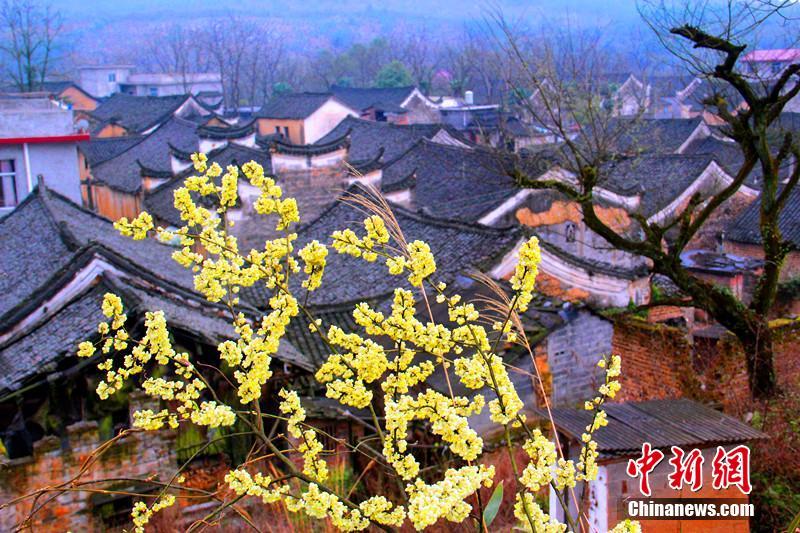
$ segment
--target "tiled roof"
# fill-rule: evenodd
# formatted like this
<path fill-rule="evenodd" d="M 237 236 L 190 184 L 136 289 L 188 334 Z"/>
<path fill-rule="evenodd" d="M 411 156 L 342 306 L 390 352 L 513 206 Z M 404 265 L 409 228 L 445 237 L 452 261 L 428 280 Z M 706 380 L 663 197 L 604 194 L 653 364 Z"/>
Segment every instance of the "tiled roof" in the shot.
<path fill-rule="evenodd" d="M 398 183 L 415 176 L 415 185 L 412 196 L 415 208 L 424 210 L 434 216 L 475 222 L 519 191 L 513 181 L 504 170 L 504 165 L 497 153 L 480 147 L 466 148 L 442 145 L 422 139 L 403 155 L 383 169 L 382 190 L 387 191 L 396 190 Z"/>
<path fill-rule="evenodd" d="M 122 126 L 131 133 L 141 133 L 163 122 L 177 110 L 191 96 L 181 95 L 156 97 L 150 96 L 134 96 L 122 93 L 116 93 L 103 100 L 91 114 L 98 122 L 105 123 L 114 122 Z"/>
<path fill-rule="evenodd" d="M 762 244 L 759 227 L 760 213 L 760 198 L 753 201 L 728 227 L 725 234 L 725 238 L 731 241 L 752 244 Z M 790 193 L 783 210 L 780 215 L 778 223 L 783 239 L 789 242 L 796 249 L 800 249 L 800 187 L 796 186 Z"/>
<path fill-rule="evenodd" d="M 137 161 L 156 171 L 171 172 L 170 145 L 187 152 L 192 152 L 197 150 L 199 142 L 196 132 L 196 126 L 193 122 L 177 117 L 172 117 L 140 141 L 115 157 L 102 162 L 91 169 L 93 178 L 97 181 L 117 190 L 128 193 L 135 193 L 139 191 L 142 185 L 141 167 Z"/>
<path fill-rule="evenodd" d="M 137 135 L 130 136 L 99 138 L 93 138 L 89 141 L 79 143 L 78 147 L 84 155 L 91 166 L 95 166 L 102 162 L 115 157 L 141 141 L 144 137 Z"/>
<path fill-rule="evenodd" d="M 255 116 L 260 118 L 289 119 L 299 120 L 307 118 L 318 109 L 333 96 L 329 93 L 317 93 L 306 92 L 302 93 L 293 93 L 280 95 L 274 97 L 261 108 Z"/>
<path fill-rule="evenodd" d="M 671 446 L 698 447 L 746 442 L 752 440 L 766 438 L 763 433 L 736 419 L 690 399 L 670 399 L 608 404 L 604 406 L 608 419 L 608 425 L 598 430 L 595 434 L 598 450 L 603 456 L 621 456 L 639 453 L 644 442 L 650 442 L 654 448 L 667 448 Z M 551 408 L 552 416 L 558 429 L 578 441 L 591 421 L 592 414 L 582 409 L 566 408 Z M 547 413 L 540 409 L 538 415 L 547 420 Z"/>
<path fill-rule="evenodd" d="M 391 88 L 366 88 L 348 87 L 333 85 L 330 90 L 335 97 L 346 105 L 355 110 L 362 111 L 372 107 L 392 112 L 397 112 L 402 110 L 401 105 L 411 94 L 415 90 L 414 86 Z"/>
<path fill-rule="evenodd" d="M 182 186 L 186 177 L 194 172 L 193 166 L 149 192 L 145 197 L 144 204 L 147 211 L 156 218 L 166 223 L 177 227 L 183 224 L 177 211 L 174 207 L 174 191 Z M 269 152 L 243 146 L 234 143 L 230 143 L 207 154 L 209 164 L 217 162 L 223 169 L 232 164 L 241 165 L 253 160 L 261 164 L 267 174 L 271 174 L 271 158 Z"/>
<path fill-rule="evenodd" d="M 409 242 L 418 239 L 428 243 L 437 260 L 437 272 L 435 278 L 447 282 L 453 279 L 457 274 L 470 268 L 483 268 L 497 261 L 522 238 L 521 228 L 492 228 L 429 216 L 394 206 L 393 210 L 400 226 Z M 315 305 L 335 305 L 366 300 L 380 299 L 391 293 L 395 287 L 407 285 L 402 277 L 390 276 L 383 265 L 331 252 L 323 280 L 325 290 L 316 291 L 310 295 L 309 302 Z M 341 200 L 334 203 L 315 220 L 297 230 L 298 235 L 296 249 L 315 239 L 329 245 L 333 231 L 349 228 L 356 230 L 361 226 L 366 215 L 355 207 Z M 264 307 L 268 297 L 267 291 L 257 290 L 247 295 L 255 306 Z M 352 185 L 344 196 L 370 194 L 357 185 Z"/>
<path fill-rule="evenodd" d="M 20 308 L 30 304 L 47 286 L 48 280 L 71 268 L 78 254 L 88 246 L 94 244 L 122 257 L 134 268 L 186 290 L 193 290 L 192 273 L 174 263 L 171 257 L 174 248 L 149 240 L 135 242 L 120 235 L 113 227 L 111 222 L 77 205 L 49 189 L 35 188 L 33 192 L 13 211 L 0 221 L 0 316 L 3 323 Z"/>
<path fill-rule="evenodd" d="M 625 196 L 640 195 L 640 204 L 636 211 L 647 216 L 656 214 L 676 199 L 703 173 L 713 161 L 713 157 L 708 155 L 693 155 L 667 154 L 665 155 L 647 155 L 620 159 L 606 163 L 601 169 L 601 176 L 598 186 Z"/>
<path fill-rule="evenodd" d="M 528 311 L 521 318 L 531 343 L 535 343 L 545 335 L 563 323 L 561 302 L 555 299 L 535 294 Z M 287 339 L 300 351 L 317 364 L 327 359 L 331 351 L 318 334 L 309 330 L 309 321 L 303 314 L 294 319 L 287 332 Z M 353 317 L 355 301 L 342 304 L 327 306 L 315 306 L 310 312 L 314 318 L 322 320 L 321 331 L 327 331 L 331 325 L 337 326 L 347 333 L 363 332 L 363 328 L 357 325 Z M 496 300 L 497 296 L 483 284 L 467 276 L 457 276 L 446 292 L 451 295 L 457 293 L 462 296 L 464 302 L 472 302 L 483 316 L 495 316 L 496 312 L 487 310 L 486 300 Z M 449 318 L 446 306 L 431 303 L 431 311 L 435 322 L 451 327 L 457 327 Z M 392 296 L 381 299 L 365 300 L 372 308 L 384 312 L 390 309 Z M 428 307 L 421 298 L 417 303 L 417 318 L 425 323 L 430 320 Z M 445 390 L 445 377 L 438 369 L 428 382 L 433 386 Z M 457 381 L 451 385 L 457 394 L 473 395 L 475 391 L 470 391 Z M 500 280 L 499 284 L 510 295 L 510 288 L 506 282 Z"/>
<path fill-rule="evenodd" d="M 382 161 L 389 163 L 404 153 L 422 138 L 432 139 L 439 131 L 446 131 L 461 142 L 461 135 L 454 131 L 451 127 L 440 124 L 427 124 L 399 125 L 386 122 L 372 121 L 354 117 L 346 117 L 331 131 L 315 143 L 323 145 L 341 138 L 349 133 L 350 143 L 348 157 L 351 162 L 372 160 L 376 157 L 379 151 L 383 149 Z M 463 142 L 468 145 L 468 140 Z"/>
<path fill-rule="evenodd" d="M 610 122 L 608 134 L 614 138 L 614 150 L 619 153 L 627 153 L 666 154 L 675 153 L 689 138 L 702 122 L 702 118 L 689 119 L 616 119 Z"/>
<path fill-rule="evenodd" d="M 722 140 L 713 136 L 709 136 L 694 141 L 688 145 L 684 153 L 688 155 L 694 155 L 703 154 L 712 156 L 731 176 L 735 176 L 740 169 L 743 163 L 744 157 L 738 144 L 734 142 Z M 762 172 L 760 164 L 756 164 L 749 174 L 744 183 L 751 188 L 760 189 L 762 184 Z"/>
<path fill-rule="evenodd" d="M 226 126 L 213 126 L 205 124 L 198 126 L 197 133 L 199 137 L 213 139 L 234 139 L 247 136 L 255 132 L 255 120 L 239 125 L 224 127 Z"/>

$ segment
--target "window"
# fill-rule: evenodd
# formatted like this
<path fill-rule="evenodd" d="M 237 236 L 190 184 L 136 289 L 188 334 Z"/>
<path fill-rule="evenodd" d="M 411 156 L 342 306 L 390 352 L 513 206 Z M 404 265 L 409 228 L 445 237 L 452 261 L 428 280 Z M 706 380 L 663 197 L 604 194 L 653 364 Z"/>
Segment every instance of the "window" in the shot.
<path fill-rule="evenodd" d="M 158 91 L 157 87 L 150 87 L 149 90 L 149 95 L 152 96 L 158 96 Z"/>
<path fill-rule="evenodd" d="M 17 196 L 16 181 L 15 162 L 13 159 L 8 159 L 4 160 L 0 160 L 0 207 L 12 207 L 16 205 L 18 200 Z"/>
<path fill-rule="evenodd" d="M 565 233 L 566 242 L 571 243 L 576 242 L 576 225 L 570 221 L 566 226 Z"/>
<path fill-rule="evenodd" d="M 289 140 L 289 128 L 286 126 L 283 127 L 284 133 L 284 137 L 285 135 L 286 140 Z"/>
<path fill-rule="evenodd" d="M 275 133 L 278 135 L 280 135 L 280 126 L 275 126 Z"/>
<path fill-rule="evenodd" d="M 116 82 L 116 73 L 112 73 L 114 72 L 108 74 L 108 81 L 111 82 Z"/>

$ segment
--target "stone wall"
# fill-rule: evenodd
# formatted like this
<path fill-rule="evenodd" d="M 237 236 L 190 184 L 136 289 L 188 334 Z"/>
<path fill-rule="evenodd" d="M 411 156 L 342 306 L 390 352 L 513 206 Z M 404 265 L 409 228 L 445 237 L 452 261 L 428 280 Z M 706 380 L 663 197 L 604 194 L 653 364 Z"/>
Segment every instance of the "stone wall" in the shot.
<path fill-rule="evenodd" d="M 552 404 L 562 406 L 574 406 L 593 396 L 602 379 L 602 373 L 597 366 L 598 360 L 605 354 L 612 353 L 612 344 L 613 326 L 611 322 L 591 313 L 582 311 L 577 317 L 549 335 L 547 339 L 548 366 L 552 381 Z"/>

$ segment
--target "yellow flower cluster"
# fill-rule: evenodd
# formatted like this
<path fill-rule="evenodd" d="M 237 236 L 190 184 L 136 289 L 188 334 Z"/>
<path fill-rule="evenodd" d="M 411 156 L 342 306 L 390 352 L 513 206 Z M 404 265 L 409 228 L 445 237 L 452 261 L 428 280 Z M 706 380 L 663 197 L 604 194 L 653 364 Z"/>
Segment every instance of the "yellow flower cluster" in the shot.
<path fill-rule="evenodd" d="M 298 498 L 291 496 L 286 496 L 284 500 L 287 508 L 290 512 L 304 511 L 309 517 L 321 519 L 329 518 L 334 527 L 342 531 L 357 531 L 365 529 L 369 526 L 369 520 L 364 517 L 359 509 L 349 509 L 335 494 L 321 490 L 317 483 L 310 483 L 306 491 Z"/>
<path fill-rule="evenodd" d="M 609 533 L 641 533 L 642 529 L 640 523 L 629 519 L 626 519 L 615 526 Z"/>
<path fill-rule="evenodd" d="M 321 383 L 326 384 L 326 395 L 345 405 L 361 408 L 367 407 L 372 400 L 372 392 L 367 389 L 365 384 L 373 382 L 382 376 L 389 364 L 383 347 L 371 340 L 362 338 L 356 334 L 347 334 L 337 326 L 331 326 L 328 333 L 328 343 L 332 346 L 339 346 L 343 348 L 343 353 L 332 354 L 316 373 L 316 379 Z"/>
<path fill-rule="evenodd" d="M 142 240 L 146 238 L 148 231 L 151 231 L 154 227 L 152 216 L 145 212 L 143 212 L 129 222 L 127 218 L 123 217 L 114 223 L 114 228 L 118 230 L 122 235 L 131 237 L 135 240 Z"/>
<path fill-rule="evenodd" d="M 212 402 L 203 402 L 199 406 L 197 401 L 207 386 L 202 380 L 197 378 L 195 369 L 186 353 L 177 354 L 173 348 L 170 340 L 165 317 L 162 311 L 145 313 L 145 334 L 142 339 L 133 342 L 133 347 L 130 352 L 122 356 L 122 364 L 115 367 L 114 355 L 97 365 L 98 369 L 105 372 L 105 379 L 98 384 L 96 391 L 100 399 L 106 399 L 121 389 L 127 380 L 143 372 L 147 364 L 154 359 L 159 365 L 166 366 L 172 363 L 172 370 L 178 379 L 171 380 L 160 377 L 150 377 L 142 382 L 143 391 L 151 397 L 165 401 L 174 401 L 179 404 L 172 414 L 166 409 L 156 412 L 148 409 L 133 413 L 133 426 L 148 430 L 158 430 L 166 424 L 173 428 L 177 427 L 180 419 L 211 427 L 228 426 L 234 424 L 235 416 L 230 407 Z M 124 326 L 126 318 L 121 300 L 117 295 L 106 293 L 101 306 L 104 315 L 111 320 L 111 325 L 104 322 L 99 325 L 98 330 L 104 338 L 102 350 L 103 354 L 110 354 L 111 350 L 124 351 L 131 340 Z M 78 356 L 87 357 L 94 354 L 94 347 L 88 340 L 79 343 Z"/>
<path fill-rule="evenodd" d="M 402 506 L 392 507 L 395 505 L 383 496 L 374 496 L 358 504 L 359 508 L 364 516 L 377 523 L 388 526 L 401 526 L 405 518 L 405 510 Z"/>
<path fill-rule="evenodd" d="M 532 298 L 533 290 L 536 278 L 538 274 L 538 266 L 541 261 L 541 253 L 539 243 L 537 237 L 532 237 L 522 245 L 519 251 L 519 260 L 514 273 L 510 280 L 512 288 L 515 292 L 516 299 L 515 308 L 521 312 L 526 312 Z"/>
<path fill-rule="evenodd" d="M 144 533 L 145 527 L 149 522 L 152 516 L 163 509 L 174 505 L 176 498 L 170 494 L 166 494 L 149 508 L 145 502 L 136 502 L 133 507 L 131 514 L 135 533 Z"/>
<path fill-rule="evenodd" d="M 367 261 L 372 262 L 376 260 L 378 256 L 378 252 L 375 247 L 386 245 L 390 237 L 383 220 L 380 217 L 373 215 L 364 220 L 365 235 L 362 239 L 356 233 L 349 229 L 335 231 L 331 236 L 333 240 L 332 245 L 338 253 L 347 254 L 356 257 L 360 257 Z"/>
<path fill-rule="evenodd" d="M 406 490 L 409 494 L 408 517 L 417 530 L 421 530 L 442 518 L 452 522 L 459 523 L 466 519 L 473 507 L 464 500 L 476 491 L 483 485 L 488 487 L 492 485 L 492 479 L 494 475 L 494 466 L 465 466 L 458 469 L 447 469 L 442 480 L 433 484 L 426 484 L 422 479 L 418 479 L 413 483 L 408 485 Z"/>
<path fill-rule="evenodd" d="M 458 523 L 466 519 L 473 508 L 465 500 L 483 486 L 491 486 L 494 468 L 469 464 L 446 471 L 439 481 L 430 483 L 420 477 L 421 466 L 410 450 L 409 435 L 412 424 L 420 421 L 461 460 L 471 463 L 479 458 L 484 443 L 468 419 L 484 410 L 484 395 L 466 397 L 442 394 L 425 383 L 439 365 L 453 369 L 463 385 L 476 391 L 486 389 L 495 395 L 488 401 L 490 419 L 506 428 L 524 421 L 523 404 L 496 347 L 503 338 L 512 343 L 519 333 L 510 320 L 484 322 L 477 307 L 456 294 L 445 294 L 446 285 L 432 281 L 437 263 L 428 244 L 415 240 L 408 243 L 378 215 L 365 218 L 362 233 L 347 228 L 332 233 L 330 246 L 337 252 L 372 262 L 382 259 L 390 275 L 405 275 L 413 288 L 434 288 L 437 302 L 447 306 L 449 324 L 417 318 L 417 300 L 411 290 L 396 288 L 390 311 L 377 311 L 364 302 L 357 305 L 352 315 L 366 335 L 348 333 L 334 326 L 323 332 L 320 321 L 311 318 L 309 328 L 324 338 L 332 352 L 314 377 L 326 387 L 326 395 L 347 406 L 372 411 L 382 439 L 383 458 L 404 482 L 408 506 L 397 505 L 378 494 L 358 504 L 340 497 L 324 485 L 329 475 L 318 432 L 305 423 L 306 415 L 297 392 L 281 389 L 279 409 L 286 421 L 293 450 L 303 457 L 302 471 L 291 474 L 305 482 L 299 494 L 290 492 L 290 484 L 237 467 L 224 478 L 237 496 L 253 496 L 268 504 L 282 500 L 288 510 L 327 520 L 342 531 L 364 530 L 372 524 L 401 528 L 407 519 L 419 530 L 443 519 Z M 197 175 L 191 177 L 174 193 L 174 204 L 185 224 L 174 231 L 156 228 L 159 240 L 179 243 L 173 260 L 194 272 L 194 286 L 209 302 L 223 302 L 232 312 L 235 337 L 219 344 L 219 355 L 232 372 L 241 404 L 259 402 L 265 385 L 272 376 L 271 362 L 292 319 L 301 312 L 301 305 L 290 290 L 290 277 L 304 272 L 302 287 L 310 291 L 321 288 L 329 248 L 316 240 L 295 251 L 297 236 L 288 229 L 299 220 L 297 203 L 282 192 L 261 166 L 252 161 L 241 166 L 241 172 L 260 193 L 252 206 L 257 214 L 275 216 L 281 236 L 265 242 L 263 248 L 241 253 L 237 239 L 228 233 L 227 210 L 237 207 L 240 169 L 232 164 L 224 170 L 201 153 L 191 156 Z M 107 373 L 97 392 L 104 398 L 117 391 L 129 377 L 142 373 L 152 360 L 170 369 L 172 377 L 157 373 L 141 382 L 145 393 L 177 407 L 134 413 L 134 426 L 153 430 L 185 420 L 212 427 L 232 425 L 237 416 L 229 406 L 201 399 L 208 385 L 185 354 L 176 354 L 170 342 L 163 313 L 146 313 L 146 333 L 140 341 L 131 340 L 124 328 L 126 319 L 120 299 L 108 294 L 102 308 L 109 321 L 98 325 L 104 355 L 133 346 L 117 366 L 112 355 L 97 366 Z M 524 527 L 538 531 L 565 531 L 538 507 L 532 494 L 552 482 L 560 491 L 597 476 L 596 445 L 590 436 L 607 422 L 599 406 L 618 392 L 619 359 L 613 357 L 600 364 L 610 366 L 599 397 L 586 404 L 596 413 L 584 436 L 584 447 L 577 463 L 557 457 L 555 446 L 537 429 L 522 446 L 531 459 L 519 477 L 525 489 L 518 494 L 514 512 Z M 541 257 L 538 241 L 533 237 L 520 247 L 518 264 L 510 281 L 514 293 L 508 313 L 524 312 L 530 304 Z M 237 312 L 239 291 L 258 284 L 270 291 L 269 312 L 258 321 Z M 115 227 L 123 234 L 141 240 L 154 228 L 152 218 L 144 212 L 130 222 L 122 218 Z M 162 504 L 161 500 L 150 509 L 138 505 L 133 516 L 143 525 Z M 87 341 L 77 346 L 80 357 L 95 356 L 95 345 Z M 482 322 L 493 323 L 492 338 Z M 373 403 L 380 390 L 384 396 Z"/>
<path fill-rule="evenodd" d="M 556 462 L 556 449 L 555 444 L 549 441 L 537 427 L 532 432 L 532 438 L 527 440 L 523 445 L 523 448 L 531 460 L 523 471 L 520 480 L 522 484 L 533 492 L 540 490 L 540 488 L 549 484 L 552 479 L 552 467 Z"/>
<path fill-rule="evenodd" d="M 446 396 L 432 389 L 428 389 L 415 397 L 404 395 L 397 401 L 387 398 L 385 407 L 386 419 L 386 432 L 389 436 L 384 441 L 383 454 L 404 480 L 410 480 L 419 473 L 419 464 L 412 454 L 406 454 L 408 443 L 405 439 L 410 421 L 423 418 L 431 423 L 431 431 L 449 445 L 451 451 L 465 460 L 471 461 L 477 458 L 483 447 L 483 441 L 468 424 L 467 417 L 480 412 L 484 404 L 484 396 L 476 395 L 471 402 L 468 398 Z M 399 440 L 393 436 L 402 436 Z"/>
<path fill-rule="evenodd" d="M 298 254 L 304 262 L 304 271 L 309 277 L 302 282 L 302 286 L 310 291 L 317 289 L 320 286 L 326 263 L 326 258 L 328 254 L 327 247 L 316 240 L 313 240 L 300 250 Z"/>
<path fill-rule="evenodd" d="M 303 471 L 306 475 L 319 482 L 324 482 L 328 477 L 327 463 L 319 455 L 323 448 L 317 437 L 316 431 L 310 428 L 304 429 L 301 425 L 305 420 L 305 411 L 301 405 L 299 397 L 295 391 L 288 391 L 282 388 L 278 395 L 284 399 L 279 406 L 280 411 L 288 416 L 287 425 L 287 430 L 290 435 L 300 441 L 298 451 L 302 454 L 304 462 Z"/>
<path fill-rule="evenodd" d="M 567 529 L 566 525 L 555 522 L 551 517 L 542 510 L 530 492 L 516 493 L 514 509 L 514 515 L 520 522 L 519 527 L 524 531 L 535 533 L 564 533 Z"/>
<path fill-rule="evenodd" d="M 246 470 L 240 469 L 236 469 L 226 473 L 225 480 L 231 489 L 239 496 L 247 495 L 261 498 L 263 502 L 268 504 L 277 502 L 290 490 L 288 485 L 279 485 L 274 488 L 269 488 L 273 483 L 272 479 L 257 472 L 253 477 Z"/>

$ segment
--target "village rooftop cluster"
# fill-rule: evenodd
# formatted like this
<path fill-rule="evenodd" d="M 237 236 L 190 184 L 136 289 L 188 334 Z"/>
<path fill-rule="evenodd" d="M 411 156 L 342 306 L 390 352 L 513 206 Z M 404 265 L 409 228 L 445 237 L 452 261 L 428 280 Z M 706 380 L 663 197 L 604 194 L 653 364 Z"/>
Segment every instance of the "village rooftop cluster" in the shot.
<path fill-rule="evenodd" d="M 113 221 L 147 211 L 165 229 L 182 225 L 172 195 L 194 171 L 191 154 L 201 152 L 224 168 L 256 161 L 298 205 L 302 219 L 296 245 L 329 240 L 332 233 L 364 219 L 351 198 L 379 193 L 387 201 L 406 237 L 430 244 L 442 282 L 478 299 L 486 288 L 474 280 L 476 271 L 503 285 L 513 273 L 520 246 L 532 235 L 538 236 L 542 256 L 535 300 L 523 319 L 537 358 L 532 362 L 511 344 L 501 353 L 506 362 L 524 370 L 511 376 L 533 419 L 548 417 L 531 376 L 537 369 L 546 375 L 551 412 L 562 441 L 578 447 L 585 420 L 581 407 L 603 379 L 596 362 L 605 354 L 622 357 L 621 395 L 607 409 L 609 425 L 596 434 L 603 472 L 595 487 L 592 521 L 601 532 L 622 519 L 617 499 L 641 496 L 625 468 L 647 442 L 664 451 L 673 446 L 699 449 L 709 469 L 717 449 L 758 442 L 766 436 L 740 417 L 748 386 L 741 360 L 722 357 L 737 351 L 725 329 L 700 309 L 675 303 L 682 295 L 666 277 L 653 274 L 649 259 L 618 249 L 585 225 L 578 202 L 552 190 L 521 188 L 512 171 L 519 168 L 535 179 L 571 182 L 575 177 L 555 149 L 567 139 L 580 142 L 581 128 L 559 133 L 530 114 L 540 101 L 536 89 L 522 94 L 506 81 L 495 79 L 491 93 L 476 86 L 457 94 L 427 94 L 417 86 L 379 88 L 332 85 L 326 92 L 282 92 L 259 108 L 231 111 L 224 106 L 220 76 L 207 73 L 184 75 L 138 73 L 130 64 L 83 67 L 75 80 L 47 81 L 31 93 L 7 90 L 0 98 L 0 429 L 5 455 L 0 472 L 0 504 L 22 496 L 43 482 L 54 483 L 73 477 L 89 452 L 130 425 L 130 413 L 147 405 L 141 396 L 122 394 L 117 402 L 100 403 L 94 393 L 99 373 L 75 356 L 78 343 L 95 335 L 105 292 L 122 295 L 130 321 L 142 328 L 146 310 L 163 309 L 176 344 L 202 362 L 234 333 L 222 307 L 207 303 L 194 287 L 191 273 L 171 260 L 176 246 L 151 239 L 135 243 L 114 231 Z M 640 220 L 659 223 L 676 218 L 693 196 L 711 195 L 731 184 L 743 163 L 739 146 L 726 136 L 722 120 L 704 103 L 715 83 L 695 76 L 608 72 L 600 79 L 613 126 L 624 127 L 594 194 L 602 199 L 601 215 L 621 234 L 637 231 Z M 694 277 L 714 283 L 747 302 L 764 267 L 759 227 L 760 168 L 756 169 L 695 237 L 680 258 Z M 276 391 L 288 384 L 299 392 L 310 421 L 331 436 L 324 444 L 331 461 L 346 461 L 358 475 L 366 466 L 358 455 L 348 454 L 336 438 L 356 445 L 372 434 L 368 414 L 333 403 L 312 377 L 329 353 L 301 319 L 281 343 L 263 399 L 264 410 L 274 409 Z M 248 442 L 232 439 L 192 455 L 216 436 L 211 430 L 182 427 L 152 435 L 134 434 L 119 451 L 100 460 L 106 477 L 139 478 L 166 476 L 190 456 L 207 489 L 220 482 L 219 474 L 247 452 Z M 348 256 L 329 256 L 325 291 L 311 294 L 308 304 L 326 325 L 353 331 L 352 307 L 361 301 L 381 310 L 389 307 L 397 281 L 383 269 Z M 771 316 L 788 324 L 773 352 L 780 385 L 797 388 L 798 334 L 792 323 L 800 310 L 800 293 L 791 286 L 800 274 L 800 189 L 789 195 L 779 227 L 792 246 L 781 274 L 782 288 Z M 37 530 L 99 531 L 126 523 L 135 500 L 126 494 L 75 493 L 37 515 Z M 275 232 L 253 215 L 258 193 L 242 180 L 237 203 L 227 214 L 242 249 L 262 246 Z M 800 50 L 750 51 L 742 62 L 764 77 L 776 77 L 800 59 Z M 269 308 L 270 291 L 256 285 L 239 296 L 241 312 L 253 317 Z M 793 98 L 777 121 L 782 128 L 800 136 L 800 97 Z M 673 497 L 666 461 L 649 476 L 655 497 Z M 30 509 L 22 504 L 0 510 L 0 529 L 11 531 Z M 209 512 L 208 501 L 182 504 L 179 521 L 186 526 Z M 482 414 L 470 423 L 489 444 L 496 427 Z M 708 485 L 694 496 L 748 498 L 736 487 L 716 493 Z M 430 382 L 446 391 L 444 375 L 434 375 Z M 747 518 L 728 524 L 746 531 Z M 797 160 L 781 171 L 790 176 Z M 149 489 L 131 484 L 130 492 Z"/>

